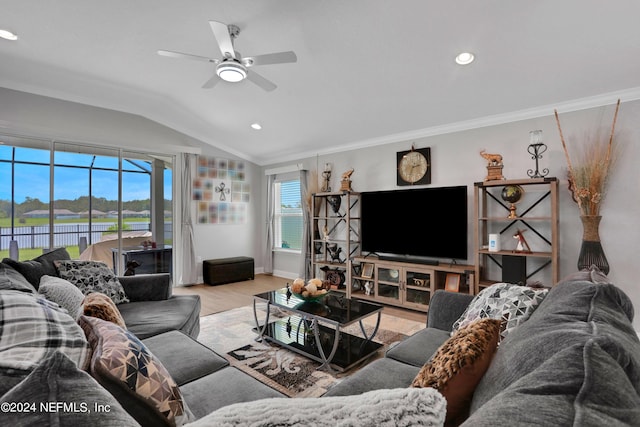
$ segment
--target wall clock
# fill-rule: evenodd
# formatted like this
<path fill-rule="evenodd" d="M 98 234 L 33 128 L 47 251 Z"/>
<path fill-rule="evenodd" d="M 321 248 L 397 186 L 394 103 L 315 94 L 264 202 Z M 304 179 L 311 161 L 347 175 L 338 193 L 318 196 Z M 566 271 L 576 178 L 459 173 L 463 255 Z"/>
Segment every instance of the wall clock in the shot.
<path fill-rule="evenodd" d="M 411 150 L 405 151 L 397 152 L 397 185 L 419 185 L 430 184 L 431 180 L 430 147 L 417 149 L 412 146 Z"/>

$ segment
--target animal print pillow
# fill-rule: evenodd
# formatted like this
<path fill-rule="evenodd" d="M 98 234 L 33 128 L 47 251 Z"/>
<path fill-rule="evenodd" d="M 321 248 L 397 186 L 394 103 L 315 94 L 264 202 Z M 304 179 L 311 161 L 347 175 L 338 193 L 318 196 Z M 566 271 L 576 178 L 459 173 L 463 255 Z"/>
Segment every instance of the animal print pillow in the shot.
<path fill-rule="evenodd" d="M 461 328 L 451 337 L 440 346 L 432 358 L 422 368 L 412 383 L 412 387 L 431 387 L 439 391 L 447 399 L 447 406 L 446 425 L 457 425 L 467 418 L 471 399 L 476 388 L 489 366 L 499 342 L 501 326 L 501 321 L 497 319 L 479 319 Z"/>
<path fill-rule="evenodd" d="M 124 320 L 116 305 L 113 302 L 107 295 L 98 292 L 94 292 L 87 295 L 84 299 L 82 306 L 82 311 L 84 315 L 99 318 L 113 323 L 126 330 L 126 325 Z"/>

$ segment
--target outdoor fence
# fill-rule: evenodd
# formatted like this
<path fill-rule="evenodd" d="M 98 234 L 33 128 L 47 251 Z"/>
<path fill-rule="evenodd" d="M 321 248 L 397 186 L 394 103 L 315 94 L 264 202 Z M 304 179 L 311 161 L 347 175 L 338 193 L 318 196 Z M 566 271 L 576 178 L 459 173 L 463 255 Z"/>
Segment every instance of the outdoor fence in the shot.
<path fill-rule="evenodd" d="M 113 224 L 107 223 L 100 223 L 92 224 L 91 230 L 88 223 L 80 223 L 78 224 L 54 224 L 53 232 L 54 240 L 54 247 L 78 246 L 81 237 L 85 237 L 88 244 L 99 242 L 103 234 L 107 233 L 116 233 Z M 38 226 L 24 226 L 14 227 L 13 230 L 9 227 L 0 227 L 0 251 L 9 249 L 10 241 L 16 240 L 19 248 L 28 249 L 45 248 L 49 248 L 49 225 L 40 225 Z M 150 223 L 126 223 L 126 231 L 150 231 Z M 171 223 L 165 224 L 165 233 L 171 233 Z"/>

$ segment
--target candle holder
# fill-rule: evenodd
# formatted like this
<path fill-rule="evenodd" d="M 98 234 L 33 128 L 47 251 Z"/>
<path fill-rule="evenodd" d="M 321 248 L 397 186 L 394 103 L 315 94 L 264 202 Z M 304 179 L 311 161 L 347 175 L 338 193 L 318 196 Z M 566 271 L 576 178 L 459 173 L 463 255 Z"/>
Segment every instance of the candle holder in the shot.
<path fill-rule="evenodd" d="M 540 173 L 539 166 L 539 159 L 541 159 L 543 153 L 547 151 L 547 147 L 542 141 L 542 130 L 530 131 L 530 139 L 531 143 L 528 147 L 528 151 L 532 156 L 535 161 L 535 171 L 531 169 L 528 170 L 527 173 L 530 178 L 543 178 L 549 174 L 549 168 L 544 168 Z"/>

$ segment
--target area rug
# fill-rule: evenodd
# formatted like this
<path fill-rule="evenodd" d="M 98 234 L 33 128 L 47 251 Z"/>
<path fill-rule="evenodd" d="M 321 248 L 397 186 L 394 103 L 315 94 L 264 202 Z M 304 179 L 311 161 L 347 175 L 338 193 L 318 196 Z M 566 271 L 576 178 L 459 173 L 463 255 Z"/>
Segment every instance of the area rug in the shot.
<path fill-rule="evenodd" d="M 319 370 L 320 363 L 272 343 L 256 341 L 257 334 L 252 330 L 255 326 L 252 306 L 247 306 L 199 318 L 201 329 L 198 340 L 226 358 L 234 366 L 263 383 L 291 397 L 320 397 L 331 387 L 376 358 L 383 356 L 386 349 L 424 327 L 424 323 L 387 315 L 383 312 L 379 329 L 373 340 L 384 345 L 376 354 L 345 372 L 330 371 L 325 369 Z M 363 321 L 368 334 L 375 326 L 376 316 L 371 316 Z M 355 324 L 345 328 L 344 332 L 361 335 L 359 324 Z M 265 317 L 264 304 L 258 304 L 257 311 L 259 321 L 263 321 Z M 286 317 L 287 313 L 272 311 L 270 320 Z"/>

